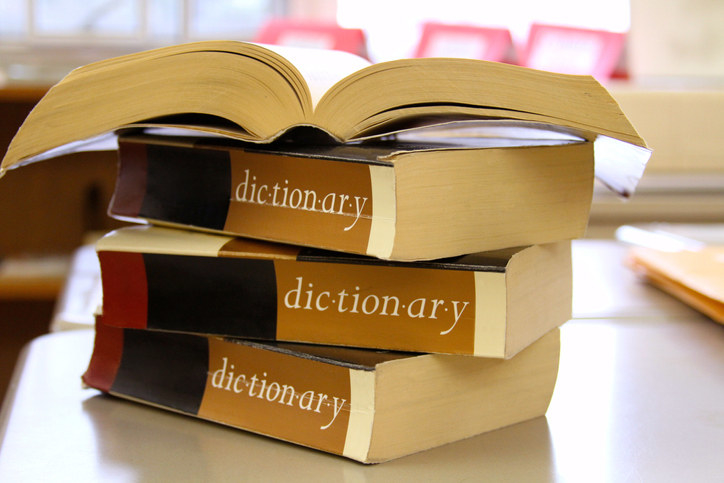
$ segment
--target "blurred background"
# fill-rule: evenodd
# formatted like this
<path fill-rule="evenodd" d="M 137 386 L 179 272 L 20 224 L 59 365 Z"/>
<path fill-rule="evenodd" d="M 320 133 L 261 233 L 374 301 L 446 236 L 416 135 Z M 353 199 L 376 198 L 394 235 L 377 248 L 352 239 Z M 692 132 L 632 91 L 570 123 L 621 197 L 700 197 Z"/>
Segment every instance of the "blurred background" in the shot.
<path fill-rule="evenodd" d="M 443 8 L 436 2 L 368 0 L 364 2 L 349 0 L 216 0 L 212 2 L 195 0 L 3 0 L 0 12 L 0 40 L 2 44 L 2 69 L 10 79 L 20 81 L 54 80 L 66 73 L 69 68 L 102 58 L 157 46 L 204 39 L 225 38 L 257 41 L 270 21 L 284 19 L 363 30 L 370 59 L 376 61 L 413 56 L 420 41 L 424 24 L 428 22 L 485 27 L 497 27 L 509 30 L 516 47 L 523 49 L 532 23 L 542 23 L 585 27 L 621 32 L 629 31 L 631 15 L 628 0 L 601 1 L 594 15 L 595 5 L 585 1 L 553 0 L 546 3 L 516 0 L 507 2 L 448 0 Z M 304 39 L 297 35 L 296 42 L 324 46 L 324 39 L 310 34 Z M 462 54 L 470 53 L 461 40 L 457 45 Z"/>
<path fill-rule="evenodd" d="M 652 222 L 714 224 L 724 222 L 724 168 L 722 142 L 724 102 L 724 2 L 709 0 L 547 0 L 469 1 L 421 2 L 417 0 L 213 0 L 0 0 L 0 153 L 4 153 L 20 123 L 48 88 L 75 67 L 105 58 L 161 46 L 204 39 L 233 39 L 349 50 L 378 62 L 404 57 L 439 56 L 471 57 L 520 64 L 553 71 L 592 74 L 607 86 L 655 152 L 636 195 L 626 202 L 597 186 L 588 237 L 611 238 L 619 225 Z M 48 331 L 74 252 L 97 233 L 119 225 L 105 214 L 115 178 L 115 152 L 74 154 L 61 161 L 38 163 L 7 173 L 0 184 L 0 398 L 19 350 L 29 338 Z"/>

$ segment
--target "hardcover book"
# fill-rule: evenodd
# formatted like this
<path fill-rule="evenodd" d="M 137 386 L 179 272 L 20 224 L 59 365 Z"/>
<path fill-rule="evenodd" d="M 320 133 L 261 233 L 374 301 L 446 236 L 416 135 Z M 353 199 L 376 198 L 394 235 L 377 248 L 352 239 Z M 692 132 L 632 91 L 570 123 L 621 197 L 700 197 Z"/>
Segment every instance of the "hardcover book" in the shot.
<path fill-rule="evenodd" d="M 101 269 L 104 323 L 114 326 L 321 344 L 509 358 L 554 328 L 571 319 L 571 263 L 569 242 L 494 251 L 432 262 L 392 263 L 375 259 L 236 238 L 149 226 L 121 228 L 100 240 L 97 245 Z"/>
<path fill-rule="evenodd" d="M 204 41 L 150 50 L 94 63 L 72 71 L 44 96 L 27 118 L 12 141 L 0 167 L 0 173 L 13 166 L 59 154 L 126 126 L 140 125 L 184 126 L 254 142 L 268 142 L 296 126 L 315 126 L 342 143 L 425 123 L 467 119 L 514 119 L 544 123 L 579 131 L 588 139 L 605 136 L 639 148 L 646 145 L 612 97 L 593 77 L 558 74 L 512 65 L 471 59 L 435 58 L 402 59 L 373 64 L 354 54 L 330 50 L 267 46 L 235 41 Z"/>
<path fill-rule="evenodd" d="M 591 205 L 594 180 L 593 143 L 569 138 L 550 139 L 494 138 L 430 142 L 375 142 L 353 145 L 275 144 L 267 148 L 212 139 L 151 135 L 121 135 L 119 145 L 119 174 L 109 213 L 117 217 L 197 229 L 398 260 L 434 259 L 515 246 L 547 243 L 584 236 Z"/>
<path fill-rule="evenodd" d="M 335 347 L 253 343 L 244 340 L 115 328 L 98 323 L 94 351 L 87 371 L 83 377 L 84 384 L 112 395 L 295 443 L 367 463 L 376 463 L 414 453 L 543 415 L 546 411 L 555 385 L 559 356 L 559 330 L 554 330 L 510 360 L 501 360 L 445 355 L 392 353 Z"/>

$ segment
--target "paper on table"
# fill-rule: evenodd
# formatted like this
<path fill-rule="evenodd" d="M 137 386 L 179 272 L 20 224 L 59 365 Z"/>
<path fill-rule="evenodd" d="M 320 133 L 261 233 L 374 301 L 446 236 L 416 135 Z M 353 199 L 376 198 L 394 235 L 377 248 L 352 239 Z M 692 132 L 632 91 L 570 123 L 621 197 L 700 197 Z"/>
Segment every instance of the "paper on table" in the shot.
<path fill-rule="evenodd" d="M 633 270 L 653 285 L 671 294 L 719 323 L 724 324 L 724 245 L 709 245 L 696 249 L 684 249 L 677 251 L 667 251 L 646 247 L 635 247 L 630 250 L 627 263 Z"/>

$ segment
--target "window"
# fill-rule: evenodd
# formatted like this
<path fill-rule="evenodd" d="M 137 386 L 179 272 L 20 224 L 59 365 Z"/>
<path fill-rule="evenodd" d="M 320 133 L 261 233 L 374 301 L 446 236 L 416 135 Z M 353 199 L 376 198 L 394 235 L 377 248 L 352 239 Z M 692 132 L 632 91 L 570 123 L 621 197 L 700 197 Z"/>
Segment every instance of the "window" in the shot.
<path fill-rule="evenodd" d="M 54 82 L 75 67 L 97 60 L 154 47 L 201 39 L 220 38 L 249 40 L 268 17 L 286 15 L 288 4 L 295 0 L 217 0 L 204 2 L 200 0 L 0 0 L 0 79 L 3 72 L 11 81 Z"/>

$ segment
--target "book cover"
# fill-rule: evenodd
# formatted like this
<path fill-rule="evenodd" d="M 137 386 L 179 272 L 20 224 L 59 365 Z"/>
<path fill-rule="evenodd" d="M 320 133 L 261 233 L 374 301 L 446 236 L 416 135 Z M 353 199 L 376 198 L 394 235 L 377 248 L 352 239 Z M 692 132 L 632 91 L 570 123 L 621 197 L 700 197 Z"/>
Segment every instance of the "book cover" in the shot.
<path fill-rule="evenodd" d="M 570 242 L 510 249 L 429 262 L 395 263 L 371 258 L 153 226 L 120 228 L 97 242 L 103 289 L 104 322 L 114 326 L 336 345 L 509 358 L 546 333 L 571 317 L 571 271 Z"/>
<path fill-rule="evenodd" d="M 393 353 L 329 347 L 256 343 L 243 340 L 114 328 L 98 321 L 95 348 L 83 381 L 89 386 L 113 395 L 188 415 L 265 435 L 368 463 L 380 462 L 438 446 L 545 414 L 556 380 L 560 339 L 556 329 L 513 359 L 504 361 L 458 356 Z"/>
<path fill-rule="evenodd" d="M 382 142 L 351 145 L 275 145 L 266 149 L 212 139 L 141 135 L 128 135 L 120 138 L 118 180 L 109 211 L 115 217 L 215 232 L 373 256 L 393 260 L 434 259 L 508 247 L 546 243 L 581 237 L 587 225 L 593 190 L 594 167 L 592 143 L 570 139 L 515 139 L 494 137 L 465 144 L 463 140 L 442 142 Z"/>

